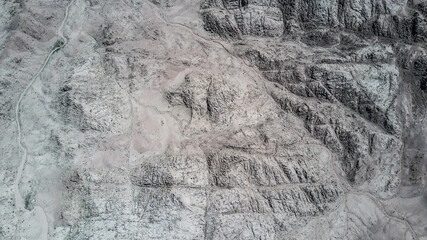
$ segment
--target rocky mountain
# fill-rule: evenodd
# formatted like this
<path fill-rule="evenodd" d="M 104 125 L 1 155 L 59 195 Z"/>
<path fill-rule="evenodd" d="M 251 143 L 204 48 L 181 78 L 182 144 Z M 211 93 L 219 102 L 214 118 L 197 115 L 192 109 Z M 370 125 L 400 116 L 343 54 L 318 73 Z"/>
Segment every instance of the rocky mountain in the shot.
<path fill-rule="evenodd" d="M 427 2 L 422 0 L 96 0 L 13 0 L 0 3 L 0 239 L 343 239 L 427 239 L 427 36 Z"/>

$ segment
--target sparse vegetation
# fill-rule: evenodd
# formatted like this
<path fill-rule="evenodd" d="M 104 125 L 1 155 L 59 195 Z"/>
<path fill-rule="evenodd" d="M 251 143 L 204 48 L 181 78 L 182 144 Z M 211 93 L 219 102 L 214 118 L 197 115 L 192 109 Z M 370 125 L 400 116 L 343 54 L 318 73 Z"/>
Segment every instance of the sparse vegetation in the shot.
<path fill-rule="evenodd" d="M 99 48 L 99 44 L 97 43 L 96 42 L 93 46 L 93 50 L 96 52 Z"/>
<path fill-rule="evenodd" d="M 32 194 L 30 193 L 26 195 L 25 198 L 25 209 L 30 210 L 31 210 L 30 208 L 32 204 L 33 200 L 32 198 Z"/>
<path fill-rule="evenodd" d="M 54 52 L 56 52 L 64 46 L 64 41 L 61 39 L 60 39 L 56 41 L 53 47 Z"/>
<path fill-rule="evenodd" d="M 14 2 L 17 4 L 19 4 L 19 7 L 22 8 L 24 7 L 24 0 L 15 0 Z"/>

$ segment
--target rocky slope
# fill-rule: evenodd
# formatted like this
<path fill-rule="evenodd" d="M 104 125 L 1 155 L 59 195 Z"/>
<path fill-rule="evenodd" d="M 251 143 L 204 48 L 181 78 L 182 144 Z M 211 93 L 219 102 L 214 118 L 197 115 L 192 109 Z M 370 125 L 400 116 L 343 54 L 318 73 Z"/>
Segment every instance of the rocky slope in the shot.
<path fill-rule="evenodd" d="M 0 239 L 427 239 L 426 139 L 427 67 L 427 2 L 420 0 L 201 0 L 197 1 L 181 0 L 74 0 L 54 1 L 17 0 L 0 2 L 0 174 Z"/>

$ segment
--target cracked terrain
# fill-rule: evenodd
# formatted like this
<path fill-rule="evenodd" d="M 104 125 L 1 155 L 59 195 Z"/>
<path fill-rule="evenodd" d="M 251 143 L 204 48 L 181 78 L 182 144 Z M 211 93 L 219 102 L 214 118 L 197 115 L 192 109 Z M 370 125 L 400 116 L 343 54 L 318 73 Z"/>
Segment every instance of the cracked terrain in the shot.
<path fill-rule="evenodd" d="M 427 121 L 427 2 L 421 0 L 126 0 L 17 0 L 0 2 L 0 239 L 350 239 L 427 239 Z"/>

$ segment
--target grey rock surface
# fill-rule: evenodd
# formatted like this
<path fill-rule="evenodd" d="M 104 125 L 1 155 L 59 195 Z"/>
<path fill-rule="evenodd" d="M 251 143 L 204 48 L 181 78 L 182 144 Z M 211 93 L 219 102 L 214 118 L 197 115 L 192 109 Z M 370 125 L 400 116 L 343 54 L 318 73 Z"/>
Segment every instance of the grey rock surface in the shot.
<path fill-rule="evenodd" d="M 427 239 L 427 122 L 427 2 L 420 0 L 173 0 L 60 0 L 18 0 L 0 2 L 0 229 L 0 239 L 350 239 Z"/>

